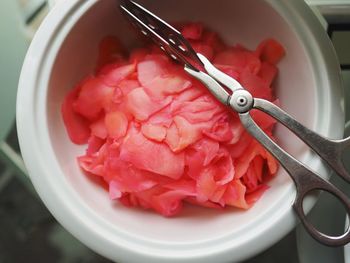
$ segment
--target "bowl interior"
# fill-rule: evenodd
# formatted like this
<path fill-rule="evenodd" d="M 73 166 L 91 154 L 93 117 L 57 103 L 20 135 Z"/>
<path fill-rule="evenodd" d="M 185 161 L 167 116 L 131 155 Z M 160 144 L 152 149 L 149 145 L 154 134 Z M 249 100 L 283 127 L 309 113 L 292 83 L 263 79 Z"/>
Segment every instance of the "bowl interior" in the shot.
<path fill-rule="evenodd" d="M 57 176 L 64 176 L 67 184 L 80 200 L 89 207 L 95 216 L 107 222 L 110 228 L 126 232 L 135 237 L 151 240 L 155 242 L 178 243 L 200 242 L 219 238 L 229 234 L 239 235 L 243 231 L 251 231 L 255 225 L 272 223 L 278 215 L 274 213 L 283 201 L 292 200 L 290 193 L 293 184 L 282 168 L 275 179 L 271 181 L 270 188 L 259 202 L 249 211 L 243 211 L 232 209 L 221 211 L 186 206 L 184 213 L 177 217 L 169 219 L 161 217 L 157 214 L 137 209 L 129 209 L 109 200 L 108 193 L 99 185 L 82 173 L 77 164 L 76 157 L 84 153 L 84 147 L 77 146 L 70 142 L 60 115 L 60 106 L 65 95 L 79 80 L 93 71 L 97 55 L 99 41 L 106 35 L 117 35 L 129 48 L 135 45 L 134 33 L 116 7 L 115 0 L 98 1 L 82 16 L 69 33 L 60 49 L 51 73 L 47 103 L 47 119 L 51 142 L 56 159 L 61 169 Z M 155 0 L 144 1 L 144 5 L 168 21 L 201 21 L 220 34 L 229 44 L 240 43 L 253 49 L 264 39 L 272 37 L 280 41 L 287 50 L 287 55 L 279 65 L 280 73 L 275 86 L 277 94 L 283 108 L 300 121 L 311 128 L 315 126 L 317 103 L 317 91 L 311 64 L 299 39 L 284 20 L 267 1 L 257 0 L 222 0 L 218 1 L 188 0 L 168 1 Z M 305 148 L 284 129 L 278 126 L 276 135 L 280 144 L 291 153 L 299 158 L 305 153 Z"/>

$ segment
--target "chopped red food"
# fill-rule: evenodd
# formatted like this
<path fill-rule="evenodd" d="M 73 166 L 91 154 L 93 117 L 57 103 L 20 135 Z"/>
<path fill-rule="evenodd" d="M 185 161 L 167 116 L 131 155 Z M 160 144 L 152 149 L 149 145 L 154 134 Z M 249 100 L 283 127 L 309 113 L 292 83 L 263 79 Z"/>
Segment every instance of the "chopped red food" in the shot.
<path fill-rule="evenodd" d="M 79 164 L 84 171 L 102 178 L 108 184 L 109 194 L 112 200 L 116 199 L 126 206 L 137 206 L 147 209 L 151 209 L 165 216 L 172 216 L 179 213 L 184 202 L 210 208 L 222 208 L 230 206 L 247 210 L 259 199 L 268 188 L 266 181 L 277 173 L 278 165 L 274 158 L 244 130 L 236 113 L 227 108 L 216 100 L 200 82 L 187 75 L 181 66 L 175 63 L 153 46 L 135 50 L 127 57 L 125 50 L 116 38 L 108 37 L 101 42 L 96 74 L 88 77 L 67 94 L 62 105 L 62 115 L 70 139 L 77 144 L 87 144 L 86 153 L 78 158 Z M 276 64 L 284 56 L 285 51 L 280 43 L 272 39 L 264 40 L 254 52 L 239 45 L 231 47 L 224 44 L 217 34 L 207 30 L 200 24 L 181 25 L 181 32 L 191 43 L 196 51 L 205 55 L 221 70 L 237 80 L 256 97 L 278 102 L 274 96 L 272 86 L 278 72 Z M 252 116 L 258 124 L 268 135 L 272 136 L 275 121 L 270 117 L 258 111 L 252 111 Z"/>
<path fill-rule="evenodd" d="M 181 32 L 184 37 L 189 40 L 201 40 L 202 35 L 203 31 L 203 25 L 198 23 L 191 23 L 193 24 L 189 24 L 185 26 L 184 26 Z"/>

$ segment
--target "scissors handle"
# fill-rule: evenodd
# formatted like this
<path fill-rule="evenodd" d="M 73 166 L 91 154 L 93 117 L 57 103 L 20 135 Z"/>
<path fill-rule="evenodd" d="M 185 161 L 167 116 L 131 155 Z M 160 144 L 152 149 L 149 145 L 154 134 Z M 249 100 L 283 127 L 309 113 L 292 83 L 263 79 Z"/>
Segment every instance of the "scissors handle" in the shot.
<path fill-rule="evenodd" d="M 321 232 L 313 226 L 313 224 L 308 221 L 303 208 L 303 201 L 308 194 L 315 190 L 322 190 L 327 192 L 336 197 L 344 206 L 349 216 L 350 214 L 350 200 L 346 195 L 333 185 L 321 177 L 295 158 L 285 151 L 263 132 L 261 128 L 255 123 L 250 114 L 249 111 L 239 114 L 242 123 L 250 134 L 256 138 L 281 164 L 287 172 L 292 178 L 296 186 L 297 195 L 293 205 L 293 207 L 305 228 L 313 238 L 322 243 L 329 246 L 342 246 L 350 242 L 350 229 L 348 228 L 345 233 L 339 236 L 330 236 Z M 305 129 L 302 125 L 290 127 L 289 124 L 297 122 L 272 103 L 258 99 L 254 99 L 254 108 L 264 111 L 277 119 L 293 132 L 297 133 L 305 142 L 308 141 L 308 136 L 305 140 L 303 133 L 297 129 L 302 126 Z"/>
<path fill-rule="evenodd" d="M 281 109 L 272 103 L 268 101 L 261 99 L 254 99 L 254 103 L 253 108 L 258 109 L 268 114 L 277 120 L 291 131 L 296 135 L 322 158 L 334 171 L 346 181 L 350 184 L 350 174 L 346 169 L 343 163 L 342 158 L 343 153 L 346 148 L 350 146 L 350 137 L 344 139 L 338 140 L 334 140 L 326 138 L 316 133 L 304 126 L 289 115 Z"/>

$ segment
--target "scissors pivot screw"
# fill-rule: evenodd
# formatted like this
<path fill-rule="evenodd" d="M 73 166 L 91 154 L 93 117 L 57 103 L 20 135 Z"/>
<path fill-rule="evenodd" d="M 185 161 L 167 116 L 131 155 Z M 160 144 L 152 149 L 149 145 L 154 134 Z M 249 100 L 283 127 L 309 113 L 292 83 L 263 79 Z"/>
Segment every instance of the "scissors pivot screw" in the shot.
<path fill-rule="evenodd" d="M 244 113 L 249 111 L 253 108 L 254 100 L 252 96 L 248 91 L 244 90 L 238 90 L 234 92 L 230 99 L 229 104 L 232 107 L 239 113 Z"/>

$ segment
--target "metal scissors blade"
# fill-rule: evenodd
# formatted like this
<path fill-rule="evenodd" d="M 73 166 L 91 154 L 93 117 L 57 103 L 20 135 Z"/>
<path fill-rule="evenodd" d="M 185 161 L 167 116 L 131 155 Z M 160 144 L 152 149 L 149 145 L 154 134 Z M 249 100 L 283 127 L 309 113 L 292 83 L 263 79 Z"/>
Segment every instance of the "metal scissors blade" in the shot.
<path fill-rule="evenodd" d="M 233 92 L 242 89 L 244 89 L 238 81 L 231 77 L 226 74 L 215 67 L 204 55 L 197 53 L 197 55 L 203 64 L 206 71 L 209 75 L 224 85 Z"/>
<path fill-rule="evenodd" d="M 203 66 L 201 61 L 192 47 L 179 31 L 140 5 L 130 0 L 121 0 L 120 8 L 132 24 L 146 36 L 148 36 L 165 52 L 173 59 L 182 63 L 193 70 L 199 71 L 196 65 Z"/>
<path fill-rule="evenodd" d="M 207 74 L 201 71 L 196 71 L 186 66 L 184 67 L 185 71 L 192 76 L 201 81 L 216 98 L 222 103 L 228 106 L 230 98 L 230 94 L 224 89 L 222 87 L 216 80 Z"/>
<path fill-rule="evenodd" d="M 192 76 L 201 81 L 216 98 L 222 103 L 226 105 L 230 105 L 231 96 L 235 91 L 244 89 L 239 82 L 234 79 L 218 69 L 203 55 L 199 53 L 197 53 L 198 58 L 200 59 L 207 73 L 205 73 L 202 71 L 195 71 L 185 66 L 185 71 Z M 226 89 L 221 85 L 219 83 L 223 84 L 227 89 Z M 230 92 L 229 94 L 228 89 Z"/>

